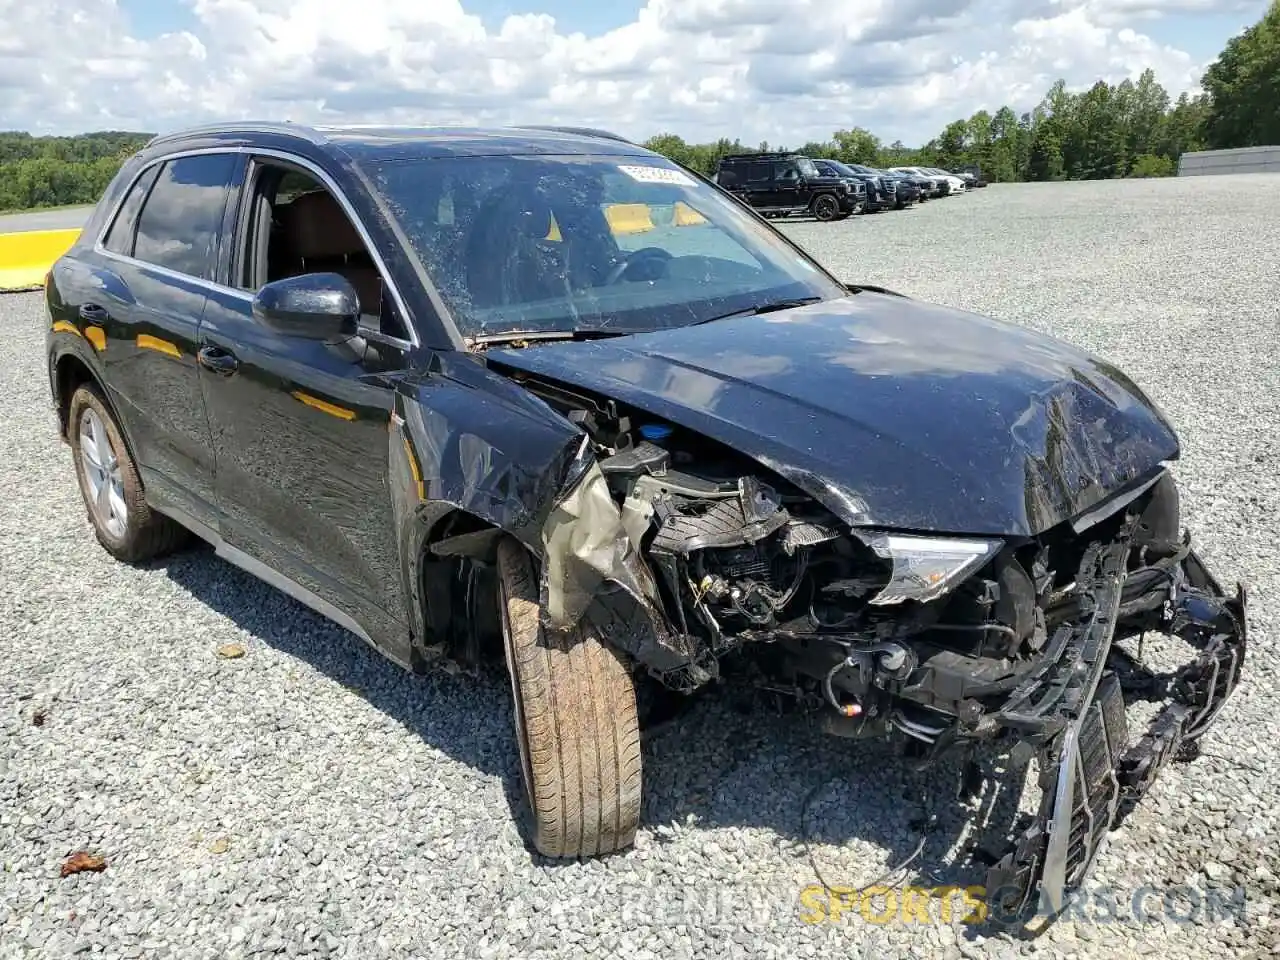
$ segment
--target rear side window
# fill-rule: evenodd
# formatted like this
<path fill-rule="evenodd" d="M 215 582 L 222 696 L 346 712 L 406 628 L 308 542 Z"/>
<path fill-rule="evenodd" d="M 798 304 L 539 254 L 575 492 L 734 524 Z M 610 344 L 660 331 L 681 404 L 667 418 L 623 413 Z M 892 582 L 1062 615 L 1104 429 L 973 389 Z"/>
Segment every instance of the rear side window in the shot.
<path fill-rule="evenodd" d="M 103 246 L 109 251 L 128 256 L 133 256 L 135 230 L 138 214 L 147 195 L 159 172 L 159 166 L 151 166 L 134 183 L 120 207 L 114 220 L 103 241 Z"/>
<path fill-rule="evenodd" d="M 184 157 L 166 162 L 147 197 L 138 220 L 133 256 L 137 259 L 201 279 L 211 280 L 215 277 L 219 233 L 238 157 L 229 153 Z"/>
<path fill-rule="evenodd" d="M 745 166 L 746 178 L 748 182 L 769 182 L 772 178 L 773 174 L 772 165 L 767 162 L 754 162 Z"/>

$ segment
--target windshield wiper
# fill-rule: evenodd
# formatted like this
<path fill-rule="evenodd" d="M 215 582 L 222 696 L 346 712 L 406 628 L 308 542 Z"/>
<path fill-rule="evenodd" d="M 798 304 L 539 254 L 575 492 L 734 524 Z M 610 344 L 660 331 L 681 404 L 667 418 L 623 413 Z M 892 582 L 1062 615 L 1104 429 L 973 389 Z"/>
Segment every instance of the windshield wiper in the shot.
<path fill-rule="evenodd" d="M 491 346 L 501 344 L 509 344 L 518 345 L 526 342 L 566 340 L 586 340 L 625 336 L 646 331 L 637 329 L 606 328 L 596 327 L 578 327 L 565 329 L 513 331 L 491 334 L 484 334 L 468 338 L 471 344 L 477 346 Z"/>
<path fill-rule="evenodd" d="M 822 296 L 810 296 L 784 299 L 730 312 L 725 314 L 705 318 L 688 325 L 692 326 L 739 317 L 760 315 L 809 305 L 824 300 Z"/>

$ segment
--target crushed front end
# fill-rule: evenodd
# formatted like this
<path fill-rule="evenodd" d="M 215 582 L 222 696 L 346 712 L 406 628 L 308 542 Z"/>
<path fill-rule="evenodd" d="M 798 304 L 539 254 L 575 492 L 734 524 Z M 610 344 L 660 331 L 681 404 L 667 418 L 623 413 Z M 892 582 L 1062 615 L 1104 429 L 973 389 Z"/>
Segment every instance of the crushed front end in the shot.
<path fill-rule="evenodd" d="M 1038 764 L 1043 801 L 993 864 L 986 881 L 992 914 L 1053 916 L 1085 879 L 1102 839 L 1144 795 L 1166 762 L 1188 758 L 1240 680 L 1246 645 L 1244 592 L 1225 593 L 1181 533 L 1177 487 L 1164 469 L 1096 504 L 1087 514 L 1030 537 L 980 537 L 914 533 L 850 526 L 782 477 L 724 446 L 666 425 L 640 425 L 609 403 L 592 408 L 539 384 L 542 395 L 559 403 L 591 436 L 582 477 L 547 524 L 544 605 L 556 628 L 556 610 L 596 617 L 603 635 L 666 685 L 686 692 L 719 677 L 743 680 L 824 713 L 828 731 L 845 737 L 898 739 L 923 765 L 984 742 Z M 1144 635 L 1165 634 L 1190 646 L 1190 663 L 1159 673 L 1142 663 Z M 1139 700 L 1159 706 L 1145 734 L 1130 735 L 1128 715 Z"/>

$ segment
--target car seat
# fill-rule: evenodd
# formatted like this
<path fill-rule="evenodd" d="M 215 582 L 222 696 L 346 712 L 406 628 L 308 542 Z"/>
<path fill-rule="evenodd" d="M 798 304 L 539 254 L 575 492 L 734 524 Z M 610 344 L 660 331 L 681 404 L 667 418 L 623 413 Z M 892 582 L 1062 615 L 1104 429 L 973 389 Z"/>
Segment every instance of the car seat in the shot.
<path fill-rule="evenodd" d="M 293 265 L 290 273 L 332 272 L 341 275 L 351 283 L 357 294 L 362 313 L 377 315 L 381 310 L 382 284 L 380 275 L 361 237 L 337 200 L 327 191 L 319 190 L 300 195 L 279 210 L 289 258 Z"/>

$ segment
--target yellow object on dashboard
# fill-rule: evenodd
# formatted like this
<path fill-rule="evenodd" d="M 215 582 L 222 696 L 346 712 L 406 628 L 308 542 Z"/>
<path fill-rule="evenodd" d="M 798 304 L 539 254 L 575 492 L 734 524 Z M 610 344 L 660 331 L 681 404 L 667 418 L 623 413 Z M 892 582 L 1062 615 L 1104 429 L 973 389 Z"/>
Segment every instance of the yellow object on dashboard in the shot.
<path fill-rule="evenodd" d="M 640 203 L 617 203 L 605 206 L 605 214 L 611 230 L 615 234 L 628 234 L 645 232 L 655 229 L 649 205 Z"/>
<path fill-rule="evenodd" d="M 677 201 L 674 206 L 673 215 L 673 225 L 678 226 L 689 226 L 703 224 L 707 222 L 706 218 L 696 210 L 682 201 Z"/>

